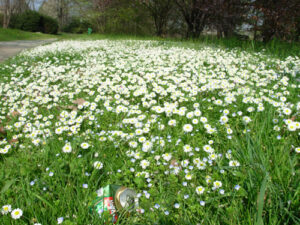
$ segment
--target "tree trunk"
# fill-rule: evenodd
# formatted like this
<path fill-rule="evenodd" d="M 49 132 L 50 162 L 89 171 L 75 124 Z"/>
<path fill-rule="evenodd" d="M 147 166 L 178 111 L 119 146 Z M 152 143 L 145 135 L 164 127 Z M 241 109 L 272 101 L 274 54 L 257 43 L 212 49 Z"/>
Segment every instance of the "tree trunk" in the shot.
<path fill-rule="evenodd" d="M 3 23 L 3 28 L 8 28 L 10 20 L 11 14 L 11 9 L 10 0 L 5 0 L 4 3 L 4 8 Z"/>
<path fill-rule="evenodd" d="M 224 25 L 223 23 L 223 27 L 224 37 L 229 38 L 227 37 L 232 37 L 234 34 L 234 28 L 235 27 L 231 26 L 231 23 L 227 21 L 226 20 Z"/>
<path fill-rule="evenodd" d="M 222 38 L 223 36 L 223 32 L 222 27 L 218 25 L 216 28 L 217 30 L 217 38 Z"/>
<path fill-rule="evenodd" d="M 203 29 L 204 28 L 198 27 L 198 24 L 193 23 L 189 23 L 191 24 L 188 24 L 188 28 L 186 37 L 189 38 L 190 38 L 194 39 L 199 38 L 200 35 Z"/>
<path fill-rule="evenodd" d="M 159 15 L 153 15 L 154 19 L 155 27 L 156 31 L 156 35 L 160 37 L 163 35 L 163 29 L 164 23 L 163 25 L 163 21 L 162 17 L 161 19 Z"/>
<path fill-rule="evenodd" d="M 253 39 L 255 41 L 257 41 L 257 37 L 258 23 L 258 18 L 255 19 L 254 29 L 254 33 L 253 36 L 254 34 Z"/>
<path fill-rule="evenodd" d="M 274 23 L 274 21 L 265 19 L 263 26 L 262 35 L 263 41 L 264 43 L 268 42 L 273 38 L 276 33 L 275 31 L 276 27 Z"/>
<path fill-rule="evenodd" d="M 57 16 L 59 25 L 59 30 L 62 30 L 63 28 L 66 24 L 68 17 L 68 1 L 66 0 L 57 0 L 56 4 L 57 10 L 56 8 L 57 12 Z"/>
<path fill-rule="evenodd" d="M 186 38 L 190 38 L 194 39 L 199 38 L 200 35 L 203 30 L 204 29 L 206 16 L 204 15 L 200 15 L 202 16 L 196 15 L 198 16 L 192 16 L 192 19 L 186 17 L 186 22 L 188 26 L 187 32 L 186 34 Z"/>
<path fill-rule="evenodd" d="M 295 39 L 296 41 L 300 41 L 300 19 L 299 19 L 296 25 L 296 30 Z"/>
<path fill-rule="evenodd" d="M 62 1 L 64 0 L 58 0 L 57 5 L 57 14 L 59 25 L 59 30 L 63 29 L 62 28 L 63 20 L 63 10 Z"/>

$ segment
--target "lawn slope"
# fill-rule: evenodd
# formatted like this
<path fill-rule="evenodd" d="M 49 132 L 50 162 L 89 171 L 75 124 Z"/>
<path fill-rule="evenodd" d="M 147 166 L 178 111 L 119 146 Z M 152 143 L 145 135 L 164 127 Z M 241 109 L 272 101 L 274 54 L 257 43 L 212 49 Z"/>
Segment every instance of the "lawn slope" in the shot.
<path fill-rule="evenodd" d="M 54 35 L 44 34 L 40 33 L 36 33 L 28 32 L 20 30 L 14 29 L 8 29 L 0 28 L 0 41 L 5 41 L 24 40 L 28 40 L 45 39 L 57 37 Z"/>

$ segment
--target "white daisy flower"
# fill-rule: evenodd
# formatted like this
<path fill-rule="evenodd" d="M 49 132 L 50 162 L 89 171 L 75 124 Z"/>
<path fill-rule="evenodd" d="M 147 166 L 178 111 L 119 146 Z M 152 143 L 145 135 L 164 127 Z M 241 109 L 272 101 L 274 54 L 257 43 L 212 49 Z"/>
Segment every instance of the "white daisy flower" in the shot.
<path fill-rule="evenodd" d="M 202 186 L 198 186 L 196 189 L 196 193 L 199 195 L 203 194 L 205 190 L 206 189 Z"/>
<path fill-rule="evenodd" d="M 103 163 L 99 161 L 95 161 L 93 165 L 95 169 L 98 169 L 99 170 L 103 168 Z"/>
<path fill-rule="evenodd" d="M 183 126 L 183 130 L 186 132 L 191 132 L 193 130 L 193 126 L 190 124 L 186 124 Z"/>
<path fill-rule="evenodd" d="M 23 216 L 23 211 L 21 209 L 17 208 L 18 209 L 14 209 L 11 213 L 11 215 L 13 219 L 17 219 L 21 218 L 22 214 Z"/>
<path fill-rule="evenodd" d="M 140 166 L 144 169 L 146 169 L 150 164 L 150 162 L 146 160 L 142 160 L 140 163 Z"/>
<path fill-rule="evenodd" d="M 11 212 L 11 205 L 6 205 L 2 206 L 2 208 L 1 213 L 4 215 L 9 214 L 7 213 Z"/>
<path fill-rule="evenodd" d="M 64 153 L 71 153 L 72 152 L 72 148 L 70 143 L 68 143 L 70 142 L 66 143 L 62 150 Z"/>
<path fill-rule="evenodd" d="M 81 145 L 81 148 L 86 149 L 90 148 L 89 147 L 89 144 L 85 142 L 84 141 Z"/>

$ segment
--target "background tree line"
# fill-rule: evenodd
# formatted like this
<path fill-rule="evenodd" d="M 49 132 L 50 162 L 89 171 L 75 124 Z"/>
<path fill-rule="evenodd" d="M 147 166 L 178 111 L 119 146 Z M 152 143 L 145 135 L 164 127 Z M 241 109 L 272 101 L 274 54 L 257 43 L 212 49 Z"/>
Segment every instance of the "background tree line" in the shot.
<path fill-rule="evenodd" d="M 0 0 L 0 23 L 4 29 L 9 27 L 33 32 L 40 32 L 52 34 L 56 34 L 58 30 L 58 24 L 55 18 L 53 18 L 45 14 L 44 15 L 37 12 L 36 4 L 38 3 L 42 4 L 42 0 Z"/>
<path fill-rule="evenodd" d="M 42 5 L 39 10 L 41 14 L 45 14 L 54 18 L 58 21 L 58 26 L 61 31 L 80 33 L 86 32 L 88 27 L 92 28 L 94 32 L 105 33 L 130 34 L 141 35 L 176 36 L 188 38 L 197 38 L 202 34 L 212 30 L 219 37 L 226 37 L 237 36 L 241 38 L 247 38 L 247 35 L 251 34 L 255 40 L 260 39 L 266 42 L 274 38 L 285 40 L 299 40 L 300 32 L 300 13 L 298 13 L 300 6 L 300 0 L 0 0 L 1 4 L 3 17 L 2 21 L 3 27 L 9 27 L 12 16 L 23 14 L 30 9 L 32 10 L 36 4 Z"/>

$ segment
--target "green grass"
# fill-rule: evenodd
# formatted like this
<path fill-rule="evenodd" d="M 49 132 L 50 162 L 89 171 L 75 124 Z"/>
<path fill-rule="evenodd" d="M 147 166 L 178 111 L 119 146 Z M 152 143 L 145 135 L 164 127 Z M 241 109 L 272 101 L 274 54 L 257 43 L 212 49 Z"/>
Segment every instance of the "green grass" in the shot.
<path fill-rule="evenodd" d="M 188 40 L 180 38 L 164 38 L 149 36 L 139 36 L 119 34 L 98 34 L 94 33 L 90 35 L 86 34 L 80 34 L 60 33 L 57 35 L 53 35 L 38 33 L 27 32 L 15 29 L 6 29 L 0 28 L 0 41 L 27 40 L 46 39 L 51 38 L 55 38 L 59 40 L 101 40 L 105 39 L 112 40 L 153 40 L 161 42 L 167 45 L 173 46 L 177 45 L 181 47 L 192 48 L 198 49 L 204 46 L 215 46 L 220 48 L 231 49 L 236 48 L 244 51 L 253 52 L 260 52 L 262 51 L 266 53 L 277 57 L 282 58 L 290 56 L 296 56 L 300 57 L 300 43 L 296 42 L 290 43 L 278 40 L 275 39 L 267 43 L 257 41 L 247 40 L 240 40 L 236 38 L 218 38 L 214 36 L 202 36 L 198 39 L 194 40 Z"/>
<path fill-rule="evenodd" d="M 14 29 L 5 29 L 0 27 L 0 41 L 5 41 L 24 40 L 32 40 L 43 39 L 56 38 L 56 35 L 52 35 L 40 33 L 36 33 L 28 32 L 20 30 Z"/>
<path fill-rule="evenodd" d="M 104 43 L 91 42 L 89 46 L 81 49 L 85 42 L 67 47 L 68 43 L 61 44 L 59 51 L 54 51 L 55 43 L 49 51 L 42 51 L 37 54 L 33 51 L 10 60 L 0 66 L 0 118 L 6 132 L 0 132 L 0 139 L 13 140 L 15 135 L 20 135 L 7 154 L 0 154 L 0 205 L 11 204 L 13 208 L 22 208 L 24 215 L 18 220 L 13 220 L 10 215 L 0 215 L 0 224 L 56 224 L 59 217 L 64 217 L 64 224 L 104 224 L 103 218 L 89 212 L 89 205 L 95 197 L 95 191 L 108 184 L 120 184 L 134 189 L 140 193 L 147 189 L 152 198 L 140 197 L 140 206 L 146 210 L 144 214 L 135 213 L 120 218 L 117 224 L 212 224 L 245 225 L 260 224 L 281 225 L 299 224 L 299 156 L 294 149 L 300 146 L 299 131 L 289 131 L 283 120 L 291 118 L 299 122 L 299 111 L 296 107 L 299 100 L 299 87 L 293 73 L 300 59 L 294 58 L 283 61 L 277 60 L 298 53 L 289 44 L 282 43 L 260 46 L 266 49 L 265 53 L 253 54 L 259 52 L 259 47 L 250 47 L 251 42 L 206 39 L 199 41 L 159 40 L 145 43 L 136 41 L 153 39 L 139 37 L 96 35 L 72 35 L 62 34 L 61 39 L 89 40 L 110 39 Z M 110 99 L 110 106 L 114 109 L 119 105 L 128 105 L 118 101 L 117 93 L 131 105 L 136 105 L 146 118 L 140 120 L 144 128 L 154 113 L 158 120 L 150 124 L 150 131 L 143 134 L 150 141 L 152 136 L 160 136 L 165 142 L 164 147 L 153 141 L 154 154 L 143 152 L 141 142 L 136 149 L 129 146 L 129 140 L 138 140 L 137 136 L 128 140 L 109 133 L 100 134 L 108 139 L 100 142 L 98 132 L 120 130 L 125 133 L 135 132 L 137 128 L 122 121 L 126 118 L 136 118 L 139 114 L 117 113 L 108 107 L 106 101 Z M 171 153 L 175 162 L 189 159 L 191 166 L 195 157 L 203 158 L 209 155 L 201 149 L 212 139 L 212 146 L 221 157 L 203 170 L 192 168 L 193 179 L 188 181 L 182 168 L 177 176 L 166 174 L 171 163 L 161 160 L 161 164 L 157 166 L 154 156 Z M 178 103 L 178 108 L 185 106 L 188 112 L 194 111 L 194 103 L 200 103 L 199 108 L 210 124 L 217 129 L 218 133 L 209 134 L 202 124 L 193 124 L 193 132 L 185 133 L 182 128 L 184 124 L 192 124 L 191 119 L 177 114 L 167 115 L 142 106 L 151 99 L 156 101 L 155 105 L 164 106 L 165 102 Z M 77 116 L 87 117 L 79 123 L 80 130 L 75 134 L 56 134 L 57 122 L 64 123 L 62 111 L 70 111 L 77 105 L 72 102 L 79 97 L 94 103 L 99 111 L 93 110 L 88 106 L 77 110 Z M 25 134 L 24 126 L 17 128 L 14 123 L 25 120 L 37 129 L 44 130 L 46 121 L 52 121 L 48 127 L 52 136 L 37 135 L 33 139 L 41 138 L 41 145 L 35 146 Z M 193 85 L 203 86 L 196 77 L 196 73 L 212 81 L 228 81 L 236 85 L 232 90 L 225 88 L 214 89 L 217 83 L 211 83 L 212 90 L 200 92 L 194 96 L 190 95 Z M 261 101 L 264 107 L 262 112 L 257 111 L 262 95 L 280 102 L 280 97 L 286 96 L 285 104 L 292 109 L 291 115 L 286 115 L 266 100 Z M 157 91 L 155 95 L 147 96 L 136 94 L 134 88 L 127 94 L 122 92 L 121 86 L 142 86 L 141 80 L 151 79 L 145 86 L 149 93 Z M 151 164 L 145 170 L 128 155 L 127 150 L 138 151 Z M 206 182 L 206 175 L 210 175 L 212 181 L 221 180 L 226 194 L 211 190 L 212 184 Z M 227 125 L 233 130 L 232 139 L 227 137 L 226 126 L 218 122 L 225 109 L 229 110 Z M 234 93 L 236 100 L 229 104 L 216 105 L 212 99 L 224 99 L 224 94 Z M 240 163 L 239 168 L 228 167 L 229 160 L 225 156 L 230 148 L 233 159 Z M 153 173 L 151 179 L 152 188 L 147 186 L 148 182 L 144 177 L 136 177 L 137 172 Z M 72 154 L 65 154 L 62 150 L 66 140 L 72 145 Z M 176 83 L 176 89 L 165 94 L 154 88 L 158 85 L 165 90 Z M 194 156 L 183 151 L 184 144 L 192 145 Z M 204 195 L 196 195 L 195 188 L 200 185 L 205 187 Z M 94 161 L 102 161 L 103 167 L 100 171 L 93 168 Z M 188 86 L 181 86 L 185 81 L 173 80 L 167 77 L 187 78 Z M 28 114 L 12 116 L 12 111 L 20 111 L 25 110 Z M 171 119 L 176 119 L 177 127 L 170 127 L 167 122 Z M 244 125 L 242 117 L 248 115 L 252 121 Z M 91 146 L 85 150 L 79 146 L 85 141 Z M 244 102 L 246 97 L 255 98 L 260 101 Z M 111 86 L 99 88 L 108 81 L 115 82 Z M 155 203 L 161 204 L 160 209 L 151 210 Z M 175 91 L 179 91 L 186 100 L 174 95 Z M 180 203 L 180 209 L 174 209 L 174 203 Z M 238 85 L 238 79 L 243 79 L 246 83 Z M 278 49 L 290 46 L 284 53 Z M 166 125 L 163 130 L 159 129 L 159 123 Z M 280 127 L 280 131 L 274 131 L 275 124 Z M 206 202 L 205 206 L 200 206 L 200 199 Z M 250 106 L 255 107 L 253 112 L 247 111 Z M 234 189 L 236 184 L 241 185 L 238 191 Z M 189 184 L 186 188 L 181 183 L 185 181 Z M 88 184 L 88 189 L 83 189 L 82 184 Z M 213 49 L 203 50 L 209 44 Z M 284 77 L 290 78 L 285 85 Z M 191 195 L 188 199 L 184 199 L 185 194 Z M 243 112 L 243 116 L 238 116 L 239 111 Z M 169 211 L 169 216 L 165 215 L 165 210 Z M 123 40 L 136 40 L 131 43 Z M 48 97 L 51 101 L 43 103 Z M 176 145 L 179 138 L 182 142 Z M 94 120 L 88 117 L 94 115 Z M 135 168 L 134 173 L 129 170 Z"/>

